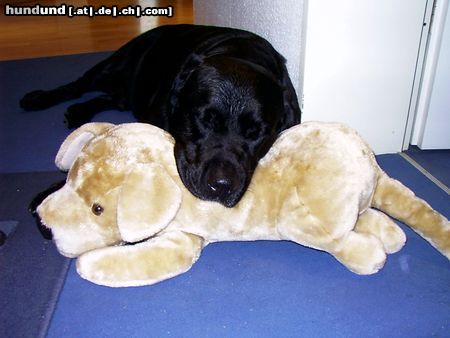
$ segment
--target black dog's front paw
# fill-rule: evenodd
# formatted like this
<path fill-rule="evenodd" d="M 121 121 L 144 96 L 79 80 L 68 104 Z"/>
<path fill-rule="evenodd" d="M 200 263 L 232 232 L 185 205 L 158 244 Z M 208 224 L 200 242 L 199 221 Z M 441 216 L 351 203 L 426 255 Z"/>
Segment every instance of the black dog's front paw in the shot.
<path fill-rule="evenodd" d="M 20 105 L 24 110 L 29 111 L 42 110 L 47 108 L 51 106 L 53 104 L 50 100 L 49 93 L 45 91 L 41 90 L 37 90 L 26 94 L 20 101 Z"/>
<path fill-rule="evenodd" d="M 64 114 L 64 118 L 65 116 L 64 122 L 68 128 L 77 128 L 88 122 L 90 122 L 93 116 L 85 106 L 82 102 L 78 104 L 74 104 L 68 107 L 66 112 Z"/>

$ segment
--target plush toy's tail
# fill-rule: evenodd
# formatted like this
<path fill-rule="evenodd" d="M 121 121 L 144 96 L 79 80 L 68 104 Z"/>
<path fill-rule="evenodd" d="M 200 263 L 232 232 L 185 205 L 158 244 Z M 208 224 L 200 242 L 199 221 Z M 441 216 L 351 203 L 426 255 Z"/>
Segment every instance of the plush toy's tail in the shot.
<path fill-rule="evenodd" d="M 391 216 L 410 226 L 412 229 L 423 237 L 438 250 L 450 260 L 450 223 L 444 216 L 432 209 L 432 207 L 423 200 L 417 197 L 412 191 L 396 180 L 389 177 L 383 172 L 381 172 L 372 202 L 372 206 L 385 212 Z"/>

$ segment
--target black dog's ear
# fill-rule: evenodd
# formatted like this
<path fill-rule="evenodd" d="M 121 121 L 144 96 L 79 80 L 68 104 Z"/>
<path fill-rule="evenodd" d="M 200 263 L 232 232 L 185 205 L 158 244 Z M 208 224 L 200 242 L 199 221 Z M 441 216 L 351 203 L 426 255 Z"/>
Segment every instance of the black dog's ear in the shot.
<path fill-rule="evenodd" d="M 280 132 L 297 124 L 301 123 L 301 111 L 296 93 L 291 81 L 285 64 L 282 64 L 282 77 L 283 93 L 284 113 L 278 129 Z"/>
<path fill-rule="evenodd" d="M 202 55 L 193 52 L 182 66 L 181 69 L 175 78 L 172 87 L 170 95 L 170 103 L 172 107 L 172 114 L 174 109 L 178 106 L 179 95 L 193 71 L 201 64 L 202 64 L 204 59 Z"/>

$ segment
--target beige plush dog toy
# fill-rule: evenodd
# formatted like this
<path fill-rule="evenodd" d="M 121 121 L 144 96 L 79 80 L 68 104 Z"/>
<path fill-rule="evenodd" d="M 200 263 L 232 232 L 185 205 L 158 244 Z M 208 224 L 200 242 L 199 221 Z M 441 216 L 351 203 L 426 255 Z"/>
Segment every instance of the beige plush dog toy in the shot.
<path fill-rule="evenodd" d="M 153 284 L 187 271 L 199 257 L 203 248 L 209 243 L 219 241 L 262 240 L 287 240 L 328 252 L 349 269 L 359 274 L 373 274 L 384 265 L 386 254 L 398 251 L 405 243 L 405 233 L 388 217 L 381 210 L 409 225 L 450 259 L 450 222 L 399 182 L 388 177 L 378 166 L 370 149 L 354 131 L 340 124 L 310 122 L 293 127 L 282 134 L 265 157 L 260 161 L 248 190 L 236 207 L 227 208 L 217 203 L 199 200 L 189 193 L 179 178 L 173 154 L 174 141 L 169 134 L 151 125 L 134 123 L 115 126 L 103 123 L 90 123 L 74 131 L 63 143 L 56 157 L 56 164 L 61 170 L 70 170 L 65 186 L 45 199 L 39 207 L 38 212 L 44 224 L 52 231 L 56 245 L 62 254 L 69 257 L 77 257 L 77 270 L 82 277 L 98 284 L 116 287 Z"/>

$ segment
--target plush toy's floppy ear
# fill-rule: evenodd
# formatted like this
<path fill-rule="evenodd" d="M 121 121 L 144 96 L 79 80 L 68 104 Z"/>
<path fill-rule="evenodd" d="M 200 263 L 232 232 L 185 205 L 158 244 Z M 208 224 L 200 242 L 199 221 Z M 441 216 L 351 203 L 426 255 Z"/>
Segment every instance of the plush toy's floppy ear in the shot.
<path fill-rule="evenodd" d="M 61 170 L 65 171 L 69 170 L 75 160 L 86 143 L 106 130 L 114 126 L 113 124 L 107 123 L 87 123 L 74 131 L 68 136 L 62 144 L 56 156 L 55 163 L 57 167 Z"/>
<path fill-rule="evenodd" d="M 124 241 L 131 242 L 136 242 L 152 236 L 166 227 L 175 216 L 181 204 L 182 194 L 180 189 L 163 167 L 155 164 L 141 164 L 132 170 L 125 179 L 119 195 L 117 215 L 117 221 L 119 230 Z"/>

